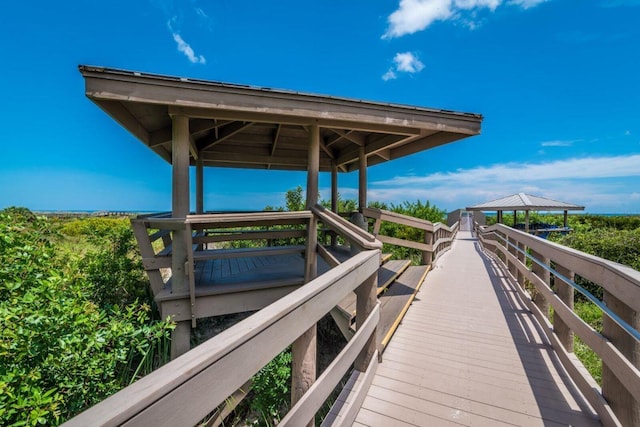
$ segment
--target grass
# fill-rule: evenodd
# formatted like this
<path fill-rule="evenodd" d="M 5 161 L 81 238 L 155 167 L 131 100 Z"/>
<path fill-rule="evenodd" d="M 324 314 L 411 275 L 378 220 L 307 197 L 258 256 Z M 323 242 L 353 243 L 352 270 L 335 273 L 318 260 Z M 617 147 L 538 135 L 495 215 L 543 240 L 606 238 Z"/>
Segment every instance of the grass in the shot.
<path fill-rule="evenodd" d="M 602 383 L 602 362 L 598 355 L 585 344 L 579 337 L 575 336 L 574 343 L 574 353 L 584 365 L 593 378 L 601 385 Z M 595 304 L 585 301 L 576 301 L 574 307 L 576 314 L 597 331 L 602 333 L 602 312 Z"/>

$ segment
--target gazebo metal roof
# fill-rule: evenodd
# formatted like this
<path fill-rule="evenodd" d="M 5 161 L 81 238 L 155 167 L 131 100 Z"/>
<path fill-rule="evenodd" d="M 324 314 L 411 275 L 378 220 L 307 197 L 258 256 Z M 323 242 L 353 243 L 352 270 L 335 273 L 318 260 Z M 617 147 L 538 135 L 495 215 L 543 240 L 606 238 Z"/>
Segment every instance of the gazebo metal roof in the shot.
<path fill-rule="evenodd" d="M 550 199 L 538 196 L 530 195 L 523 193 L 519 193 L 499 199 L 472 206 L 465 209 L 469 211 L 508 211 L 512 210 L 525 211 L 549 211 L 584 210 L 586 207 Z"/>
<path fill-rule="evenodd" d="M 362 149 L 368 166 L 391 160 L 480 133 L 482 115 L 402 105 L 389 104 L 216 82 L 81 65 L 79 69 L 85 79 L 87 96 L 146 145 L 168 162 L 172 162 L 172 115 L 188 116 L 192 166 L 199 157 L 205 166 L 264 169 L 308 170 L 309 126 L 320 126 L 320 171 L 330 171 L 333 163 L 343 172 L 357 170 Z"/>

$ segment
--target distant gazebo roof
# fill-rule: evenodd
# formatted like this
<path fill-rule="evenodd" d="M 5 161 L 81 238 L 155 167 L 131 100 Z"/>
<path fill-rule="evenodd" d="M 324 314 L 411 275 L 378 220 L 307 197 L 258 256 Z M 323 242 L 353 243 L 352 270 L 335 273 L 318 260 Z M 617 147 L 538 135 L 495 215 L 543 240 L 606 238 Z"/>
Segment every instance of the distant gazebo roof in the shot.
<path fill-rule="evenodd" d="M 538 196 L 530 195 L 523 193 L 520 193 L 469 207 L 465 210 L 474 211 L 500 211 L 521 210 L 528 211 L 533 210 L 550 211 L 559 210 L 557 211 L 574 210 L 584 210 L 586 207 L 572 204 L 566 202 L 558 201 Z"/>
<path fill-rule="evenodd" d="M 584 210 L 586 207 L 568 203 L 523 193 L 519 193 L 510 196 L 465 208 L 468 211 L 497 211 L 497 222 L 502 223 L 502 211 L 525 211 L 525 231 L 529 233 L 529 211 L 564 211 L 564 228 L 568 228 L 567 217 L 568 210 Z M 514 215 L 514 227 L 516 220 L 516 215 Z"/>

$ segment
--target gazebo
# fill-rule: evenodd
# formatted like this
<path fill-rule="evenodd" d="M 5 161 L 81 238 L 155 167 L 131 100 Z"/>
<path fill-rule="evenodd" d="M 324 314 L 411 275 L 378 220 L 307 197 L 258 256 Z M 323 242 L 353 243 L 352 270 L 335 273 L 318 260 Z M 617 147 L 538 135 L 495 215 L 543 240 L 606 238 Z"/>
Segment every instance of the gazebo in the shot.
<path fill-rule="evenodd" d="M 155 297 L 163 318 L 170 317 L 177 323 L 172 335 L 172 359 L 190 350 L 190 329 L 198 318 L 240 311 L 258 310 L 318 276 L 318 258 L 326 258 L 331 265 L 338 263 L 317 240 L 318 222 L 340 231 L 362 247 L 380 248 L 382 244 L 372 235 L 317 205 L 319 172 L 331 173 L 332 211 L 337 212 L 338 173 L 357 171 L 359 175 L 359 210 L 366 208 L 367 167 L 399 158 L 478 134 L 482 120 L 479 114 L 366 101 L 225 83 L 152 74 L 110 68 L 80 65 L 79 69 L 85 80 L 85 95 L 151 150 L 172 165 L 172 211 L 162 216 L 139 218 L 132 222 Z M 230 239 L 230 232 L 220 235 L 200 235 L 211 221 L 229 231 L 235 227 L 260 225 L 266 227 L 287 224 L 305 228 L 281 231 L 265 230 L 254 234 L 252 238 L 282 236 L 306 238 L 305 245 L 260 248 L 261 253 L 299 254 L 292 264 L 303 264 L 303 272 L 288 282 L 279 277 L 275 284 L 260 276 L 245 289 L 235 285 L 206 287 L 193 269 L 197 257 L 245 257 L 248 251 L 229 251 L 223 254 L 198 249 L 204 240 Z M 211 167 L 293 170 L 307 171 L 306 210 L 301 212 L 275 212 L 204 214 L 204 168 Z M 292 344 L 296 401 L 315 379 L 315 329 L 314 325 Z M 373 305 L 376 289 L 358 298 L 357 304 L 369 304 L 358 310 L 364 320 Z M 190 205 L 190 167 L 195 167 L 195 215 Z M 164 243 L 166 249 L 156 254 L 151 243 Z M 163 278 L 160 269 L 171 269 L 170 279 Z M 370 277 L 362 289 L 372 289 Z"/>
<path fill-rule="evenodd" d="M 499 199 L 472 206 L 465 209 L 468 211 L 497 211 L 497 223 L 503 223 L 503 211 L 513 211 L 514 215 L 514 227 L 516 224 L 517 211 L 525 211 L 525 232 L 530 232 L 529 215 L 530 211 L 564 211 L 564 228 L 568 228 L 568 210 L 584 210 L 586 207 L 568 203 L 523 193 L 519 193 Z"/>

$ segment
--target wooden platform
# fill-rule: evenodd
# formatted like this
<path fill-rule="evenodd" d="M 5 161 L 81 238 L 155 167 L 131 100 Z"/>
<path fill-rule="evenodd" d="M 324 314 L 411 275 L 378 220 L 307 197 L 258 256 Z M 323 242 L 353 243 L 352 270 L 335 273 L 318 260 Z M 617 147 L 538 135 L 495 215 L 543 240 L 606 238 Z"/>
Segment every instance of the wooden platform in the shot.
<path fill-rule="evenodd" d="M 511 286 L 489 260 L 477 250 L 475 241 L 467 231 L 460 232 L 452 250 L 440 259 L 436 268 L 429 273 L 425 282 L 387 348 L 355 423 L 360 426 L 402 426 L 407 425 L 430 426 L 464 425 L 483 426 L 515 425 L 522 426 L 601 425 L 563 372 L 550 346 L 546 343 L 528 311 L 523 308 Z"/>

